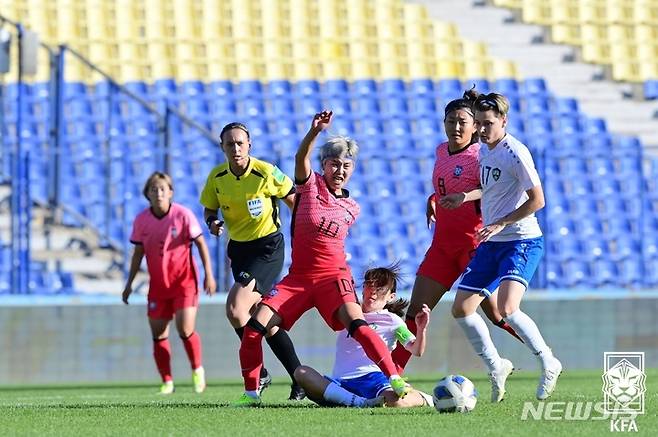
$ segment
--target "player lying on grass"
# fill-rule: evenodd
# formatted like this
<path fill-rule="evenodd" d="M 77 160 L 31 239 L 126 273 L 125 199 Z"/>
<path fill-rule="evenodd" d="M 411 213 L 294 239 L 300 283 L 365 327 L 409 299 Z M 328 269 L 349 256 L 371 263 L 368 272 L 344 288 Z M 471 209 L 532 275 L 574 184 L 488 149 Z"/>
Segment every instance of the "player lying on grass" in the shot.
<path fill-rule="evenodd" d="M 347 330 L 342 330 L 337 335 L 335 360 L 332 376 L 323 376 L 313 368 L 306 366 L 299 366 L 295 372 L 295 378 L 307 393 L 307 397 L 322 406 L 330 406 L 341 405 L 353 407 L 367 407 L 383 405 L 390 407 L 411 407 L 432 405 L 432 396 L 414 389 L 403 398 L 398 397 L 392 389 L 388 379 L 375 363 L 366 354 L 360 344 L 349 335 Z M 412 355 L 420 356 L 424 353 L 426 338 L 426 330 L 430 317 L 430 308 L 424 304 L 414 318 L 418 329 L 417 336 L 413 335 L 401 318 L 408 303 L 403 299 L 396 299 L 397 282 L 399 274 L 398 267 L 394 266 L 376 268 L 366 271 L 361 306 L 366 321 L 385 342 L 391 351 L 399 341 Z"/>

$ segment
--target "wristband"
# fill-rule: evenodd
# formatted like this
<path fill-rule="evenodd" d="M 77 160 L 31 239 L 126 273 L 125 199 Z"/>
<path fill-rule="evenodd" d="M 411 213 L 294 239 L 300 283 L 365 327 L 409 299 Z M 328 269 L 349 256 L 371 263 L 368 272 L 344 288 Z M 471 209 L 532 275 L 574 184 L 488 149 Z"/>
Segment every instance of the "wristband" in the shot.
<path fill-rule="evenodd" d="M 207 227 L 210 228 L 213 222 L 217 221 L 218 219 L 218 217 L 214 215 L 210 215 L 212 216 L 208 216 L 206 220 Z"/>

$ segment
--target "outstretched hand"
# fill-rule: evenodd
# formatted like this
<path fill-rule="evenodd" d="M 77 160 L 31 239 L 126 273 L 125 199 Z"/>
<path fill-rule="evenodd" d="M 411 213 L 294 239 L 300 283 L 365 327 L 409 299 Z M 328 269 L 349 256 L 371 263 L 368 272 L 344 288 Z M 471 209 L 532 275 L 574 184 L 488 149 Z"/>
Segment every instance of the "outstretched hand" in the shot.
<path fill-rule="evenodd" d="M 462 193 L 452 193 L 442 196 L 439 202 L 440 206 L 446 209 L 454 209 L 460 207 L 465 201 L 466 197 L 465 193 L 461 192 Z"/>
<path fill-rule="evenodd" d="M 418 330 L 422 330 L 426 328 L 429 323 L 431 310 L 426 304 L 423 304 L 421 310 L 416 314 L 415 318 L 415 322 Z"/>
<path fill-rule="evenodd" d="M 332 119 L 333 115 L 333 111 L 325 111 L 327 110 L 321 112 L 314 115 L 312 123 L 312 130 L 319 132 L 325 130 L 330 126 Z"/>

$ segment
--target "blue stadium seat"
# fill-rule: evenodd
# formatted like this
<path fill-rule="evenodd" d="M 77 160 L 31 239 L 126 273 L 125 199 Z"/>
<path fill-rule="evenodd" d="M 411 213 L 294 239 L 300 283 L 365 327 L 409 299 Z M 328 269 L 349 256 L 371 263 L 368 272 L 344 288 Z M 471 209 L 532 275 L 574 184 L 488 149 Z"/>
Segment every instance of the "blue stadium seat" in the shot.
<path fill-rule="evenodd" d="M 430 95 L 431 96 L 416 97 L 408 100 L 408 106 L 410 114 L 416 117 L 437 117 L 437 109 L 436 102 L 434 97 Z"/>
<path fill-rule="evenodd" d="M 233 83 L 229 80 L 217 80 L 211 81 L 207 84 L 207 93 L 208 97 L 212 100 L 217 97 L 232 97 L 234 93 L 234 87 Z"/>
<path fill-rule="evenodd" d="M 406 98 L 400 97 L 388 96 L 388 97 L 380 101 L 381 110 L 382 114 L 389 116 L 404 116 L 406 117 L 409 112 L 407 105 Z"/>
<path fill-rule="evenodd" d="M 555 97 L 553 101 L 553 112 L 561 116 L 567 116 L 575 118 L 574 116 L 579 113 L 579 108 L 577 100 L 573 98 Z"/>
<path fill-rule="evenodd" d="M 365 116 L 372 117 L 378 117 L 380 112 L 379 103 L 377 99 L 373 97 L 374 95 L 366 95 L 359 97 L 352 98 L 353 110 L 354 114 L 361 117 Z"/>
<path fill-rule="evenodd" d="M 273 80 L 266 84 L 266 94 L 270 97 L 274 97 L 278 98 L 291 96 L 292 91 L 292 87 L 291 83 L 287 80 Z"/>
<path fill-rule="evenodd" d="M 349 116 L 352 113 L 350 101 L 346 95 L 342 96 L 331 96 L 323 98 L 323 109 L 331 110 L 338 118 Z"/>
<path fill-rule="evenodd" d="M 434 95 L 434 85 L 431 79 L 424 78 L 422 79 L 412 79 L 409 83 L 409 93 L 417 97 L 423 96 Z"/>
<path fill-rule="evenodd" d="M 591 279 L 597 287 L 610 287 L 616 284 L 619 274 L 616 265 L 612 261 L 601 259 L 593 262 L 592 265 L 592 272 L 593 276 Z"/>
<path fill-rule="evenodd" d="M 294 116 L 294 107 L 293 100 L 285 96 L 277 96 L 267 101 L 268 109 L 268 113 L 276 116 L 276 118 Z"/>
<path fill-rule="evenodd" d="M 462 95 L 464 90 L 469 89 L 474 86 L 477 91 L 482 94 L 486 94 L 491 91 L 491 87 L 490 83 L 487 79 L 483 78 L 469 78 L 464 81 L 464 88 L 462 91 Z"/>
<path fill-rule="evenodd" d="M 519 93 L 519 86 L 518 82 L 514 79 L 508 78 L 502 78 L 496 80 L 493 85 L 493 90 L 506 96 L 517 96 Z"/>
<path fill-rule="evenodd" d="M 564 276 L 564 281 L 558 281 L 558 284 L 561 284 L 563 288 L 570 287 L 578 287 L 589 286 L 588 282 L 592 275 L 589 265 L 583 261 L 571 260 L 571 261 L 563 263 L 561 265 Z"/>
<path fill-rule="evenodd" d="M 445 79 L 438 81 L 435 87 L 440 97 L 446 104 L 450 101 L 461 97 L 464 91 L 461 82 L 457 79 Z"/>
<path fill-rule="evenodd" d="M 543 78 L 527 78 L 522 82 L 521 89 L 521 93 L 526 96 L 533 95 L 544 95 L 548 94 L 546 83 Z"/>
<path fill-rule="evenodd" d="M 263 87 L 262 83 L 258 80 L 243 80 L 238 82 L 234 89 L 237 95 L 237 96 L 244 97 L 260 98 L 263 93 Z"/>
<path fill-rule="evenodd" d="M 299 80 L 293 84 L 293 93 L 297 95 L 317 98 L 320 91 L 320 86 L 318 81 L 314 80 Z"/>
<path fill-rule="evenodd" d="M 383 79 L 379 84 L 378 91 L 380 95 L 385 96 L 391 96 L 402 97 L 406 94 L 405 83 L 400 79 Z"/>
<path fill-rule="evenodd" d="M 658 79 L 656 80 L 648 80 L 644 82 L 643 89 L 644 99 L 651 100 L 658 99 Z"/>
<path fill-rule="evenodd" d="M 350 91 L 353 97 L 372 97 L 376 96 L 377 90 L 377 85 L 374 79 L 357 79 L 352 82 L 350 87 Z"/>
<path fill-rule="evenodd" d="M 347 81 L 343 79 L 329 79 L 322 84 L 321 91 L 324 96 L 330 96 L 349 97 L 349 85 Z"/>
<path fill-rule="evenodd" d="M 603 133 L 607 133 L 607 125 L 604 119 L 600 118 L 596 118 L 584 117 L 582 123 L 582 130 L 584 134 L 589 135 L 598 135 Z"/>

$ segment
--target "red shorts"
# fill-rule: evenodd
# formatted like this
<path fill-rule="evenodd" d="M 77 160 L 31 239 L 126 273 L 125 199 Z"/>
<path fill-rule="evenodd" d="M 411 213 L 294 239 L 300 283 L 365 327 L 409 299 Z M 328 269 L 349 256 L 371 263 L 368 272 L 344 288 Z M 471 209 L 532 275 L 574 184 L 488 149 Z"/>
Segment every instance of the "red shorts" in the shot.
<path fill-rule="evenodd" d="M 432 244 L 426 253 L 425 257 L 418 269 L 417 274 L 431 279 L 449 289 L 463 272 L 473 256 L 475 252 L 476 246 L 462 246 L 448 247 Z"/>
<path fill-rule="evenodd" d="M 261 302 L 274 310 L 282 318 L 281 328 L 289 330 L 300 317 L 307 311 L 315 307 L 328 325 L 336 332 L 346 328 L 338 319 L 336 313 L 339 308 L 346 303 L 359 303 L 356 293 L 352 276 L 350 270 L 346 270 L 330 277 L 314 277 L 304 274 L 290 273 L 274 286 L 272 290 L 264 296 Z"/>
<path fill-rule="evenodd" d="M 175 313 L 179 310 L 189 307 L 198 307 L 198 293 L 167 298 L 148 297 L 147 312 L 148 317 L 154 319 L 162 319 L 171 320 Z"/>

